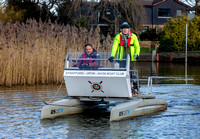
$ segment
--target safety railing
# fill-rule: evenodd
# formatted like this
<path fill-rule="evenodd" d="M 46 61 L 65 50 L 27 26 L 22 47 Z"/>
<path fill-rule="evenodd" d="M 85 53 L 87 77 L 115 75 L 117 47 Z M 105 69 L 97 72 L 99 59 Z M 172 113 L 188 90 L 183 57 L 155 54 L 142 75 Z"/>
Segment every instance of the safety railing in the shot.
<path fill-rule="evenodd" d="M 147 91 L 147 96 L 151 95 L 150 96 L 153 94 L 152 93 L 152 77 L 148 77 Z M 150 88 L 150 89 L 149 90 L 149 88 Z"/>

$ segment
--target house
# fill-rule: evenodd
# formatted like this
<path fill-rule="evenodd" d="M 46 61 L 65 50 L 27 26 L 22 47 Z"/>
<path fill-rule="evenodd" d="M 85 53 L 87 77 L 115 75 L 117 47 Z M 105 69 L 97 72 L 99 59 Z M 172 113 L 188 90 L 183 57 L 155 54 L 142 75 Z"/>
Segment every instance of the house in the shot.
<path fill-rule="evenodd" d="M 142 25 L 145 29 L 152 28 L 153 28 L 156 26 L 163 27 L 164 24 L 168 22 L 168 20 L 172 17 L 177 17 L 181 15 L 182 14 L 188 14 L 189 10 L 191 7 L 187 5 L 179 0 L 142 0 L 142 2 L 145 8 L 148 20 Z"/>
<path fill-rule="evenodd" d="M 146 13 L 147 17 L 147 21 L 145 21 L 142 25 L 144 28 L 144 30 L 148 30 L 149 28 L 153 28 L 157 27 L 162 28 L 164 24 L 168 22 L 168 20 L 172 17 L 177 17 L 181 15 L 182 14 L 186 14 L 186 16 L 189 12 L 190 6 L 184 3 L 179 0 L 140 0 L 144 6 Z M 105 31 L 108 31 L 109 33 L 109 28 L 107 23 L 106 22 L 106 21 L 101 19 L 102 13 L 98 12 L 97 19 L 97 23 L 100 27 L 104 32 L 104 34 L 106 34 Z M 113 14 L 114 15 L 112 7 L 107 7 L 109 8 L 105 9 L 107 11 L 104 11 L 106 16 L 112 20 L 111 18 L 114 18 Z M 118 30 L 120 23 L 115 23 L 114 28 L 118 28 L 114 30 Z"/>

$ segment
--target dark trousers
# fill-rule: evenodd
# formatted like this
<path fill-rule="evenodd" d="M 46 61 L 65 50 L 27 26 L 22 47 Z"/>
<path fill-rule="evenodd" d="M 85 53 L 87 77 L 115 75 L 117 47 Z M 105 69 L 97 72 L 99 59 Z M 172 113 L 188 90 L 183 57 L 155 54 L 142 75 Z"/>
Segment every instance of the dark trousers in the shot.
<path fill-rule="evenodd" d="M 120 64 L 120 68 L 126 68 L 126 61 L 119 61 L 118 63 Z M 133 70 L 134 64 L 134 62 L 130 62 L 130 70 Z"/>

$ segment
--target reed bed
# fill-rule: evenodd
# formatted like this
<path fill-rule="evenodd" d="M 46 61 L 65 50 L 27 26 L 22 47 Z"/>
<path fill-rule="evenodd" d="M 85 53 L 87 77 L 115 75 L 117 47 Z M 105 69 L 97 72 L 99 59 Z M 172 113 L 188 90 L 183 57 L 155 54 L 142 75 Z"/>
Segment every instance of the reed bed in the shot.
<path fill-rule="evenodd" d="M 88 31 L 82 28 L 80 29 L 68 25 L 66 26 L 55 23 L 47 22 L 39 22 L 39 23 L 34 20 L 29 20 L 24 24 L 16 23 L 14 24 L 10 23 L 4 24 L 0 22 L 0 82 L 0 86 L 29 85 L 42 84 L 60 84 L 63 80 L 63 73 L 65 58 L 68 51 L 84 51 L 84 43 L 92 43 L 97 51 L 111 51 L 112 41 L 109 35 L 105 38 L 100 35 L 100 30 L 97 26 L 96 30 L 92 28 Z"/>

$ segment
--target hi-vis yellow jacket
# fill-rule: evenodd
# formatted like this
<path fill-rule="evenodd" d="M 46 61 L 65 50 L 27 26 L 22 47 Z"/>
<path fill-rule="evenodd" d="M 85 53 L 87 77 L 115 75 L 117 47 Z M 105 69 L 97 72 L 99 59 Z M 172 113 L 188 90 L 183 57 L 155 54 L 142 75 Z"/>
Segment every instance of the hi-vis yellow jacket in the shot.
<path fill-rule="evenodd" d="M 115 57 L 117 51 L 117 57 L 115 58 L 119 59 L 123 59 L 124 50 L 124 46 L 121 46 L 120 40 L 123 41 L 119 38 L 122 36 L 122 32 L 118 34 L 115 38 L 113 44 L 111 53 L 111 57 Z M 135 52 L 139 57 L 140 51 L 140 47 L 139 42 L 136 35 L 133 33 L 131 33 L 131 40 L 129 37 L 130 41 L 130 47 L 129 45 L 127 49 L 130 49 L 130 57 L 131 61 L 134 61 L 134 56 Z"/>

